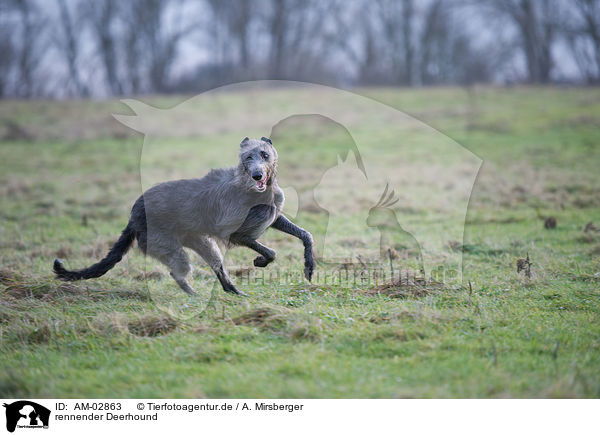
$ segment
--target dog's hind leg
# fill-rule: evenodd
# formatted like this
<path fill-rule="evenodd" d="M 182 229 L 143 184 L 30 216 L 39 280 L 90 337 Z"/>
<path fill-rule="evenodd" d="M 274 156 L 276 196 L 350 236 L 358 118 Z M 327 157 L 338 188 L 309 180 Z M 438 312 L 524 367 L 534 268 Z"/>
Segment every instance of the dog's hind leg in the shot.
<path fill-rule="evenodd" d="M 268 247 L 263 245 L 257 241 L 248 237 L 234 235 L 230 236 L 230 242 L 239 245 L 245 246 L 255 251 L 261 255 L 256 257 L 253 262 L 256 267 L 265 267 L 274 260 L 276 256 L 276 252 Z"/>
<path fill-rule="evenodd" d="M 191 271 L 190 261 L 188 256 L 181 246 L 163 247 L 159 249 L 155 246 L 150 245 L 149 248 L 148 254 L 157 259 L 167 266 L 170 270 L 170 274 L 182 290 L 191 295 L 197 295 L 186 278 Z"/>
<path fill-rule="evenodd" d="M 186 277 L 192 270 L 188 256 L 182 248 L 181 248 L 175 252 L 171 258 L 168 265 L 170 269 L 170 274 L 182 290 L 191 295 L 197 295 L 186 278 Z"/>
<path fill-rule="evenodd" d="M 237 294 L 243 296 L 248 296 L 247 294 L 237 289 L 224 269 L 222 255 L 216 242 L 210 238 L 205 236 L 198 236 L 185 241 L 185 245 L 198 253 L 214 272 L 222 286 L 223 290 L 226 292 Z"/>

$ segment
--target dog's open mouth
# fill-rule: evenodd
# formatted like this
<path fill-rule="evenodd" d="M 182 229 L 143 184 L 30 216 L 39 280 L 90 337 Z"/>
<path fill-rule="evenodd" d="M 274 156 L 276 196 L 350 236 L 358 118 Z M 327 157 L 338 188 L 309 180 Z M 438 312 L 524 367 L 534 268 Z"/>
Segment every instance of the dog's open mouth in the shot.
<path fill-rule="evenodd" d="M 268 179 L 268 175 L 264 175 L 261 179 L 256 181 L 256 187 L 259 192 L 263 192 L 266 190 L 267 186 Z"/>

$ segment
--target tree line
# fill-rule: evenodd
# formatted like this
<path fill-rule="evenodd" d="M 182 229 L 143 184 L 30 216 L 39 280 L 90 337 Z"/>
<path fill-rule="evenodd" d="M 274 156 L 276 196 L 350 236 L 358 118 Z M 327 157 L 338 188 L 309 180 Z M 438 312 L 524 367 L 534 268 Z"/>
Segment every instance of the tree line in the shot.
<path fill-rule="evenodd" d="M 0 0 L 0 98 L 58 97 L 98 97 L 149 93 L 196 92 L 239 81 L 262 79 L 300 80 L 340 86 L 381 85 L 387 86 L 466 85 L 478 83 L 533 83 L 572 82 L 584 84 L 600 84 L 600 0 L 220 0 Z"/>

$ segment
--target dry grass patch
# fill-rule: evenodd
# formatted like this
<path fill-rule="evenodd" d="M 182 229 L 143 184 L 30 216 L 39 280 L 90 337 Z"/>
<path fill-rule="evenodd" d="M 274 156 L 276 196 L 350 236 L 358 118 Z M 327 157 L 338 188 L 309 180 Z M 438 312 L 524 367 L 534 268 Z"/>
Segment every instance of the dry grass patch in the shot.
<path fill-rule="evenodd" d="M 157 271 L 146 271 L 148 272 L 143 272 L 138 274 L 134 276 L 134 279 L 138 281 L 144 281 L 148 280 L 159 281 L 163 279 L 163 275 L 161 272 Z"/>
<path fill-rule="evenodd" d="M 16 122 L 12 120 L 6 120 L 2 126 L 0 138 L 4 141 L 22 141 L 29 142 L 34 140 L 35 138 L 31 131 Z"/>
<path fill-rule="evenodd" d="M 317 341 L 322 338 L 323 329 L 321 319 L 315 316 L 307 315 L 300 313 L 295 313 L 288 309 L 280 307 L 276 308 L 268 307 L 257 307 L 232 319 L 232 322 L 237 325 L 243 325 L 256 326 L 263 330 L 267 330 L 284 337 L 299 340 L 304 340 Z"/>
<path fill-rule="evenodd" d="M 2 187 L 0 187 L 0 192 L 1 196 L 10 198 L 12 199 L 27 195 L 32 191 L 32 187 L 31 182 L 19 180 L 11 179 L 3 179 L 2 182 Z"/>
<path fill-rule="evenodd" d="M 80 299 L 84 298 L 89 300 L 96 301 L 114 298 L 127 299 L 132 299 L 142 301 L 146 301 L 150 300 L 149 295 L 131 290 L 115 290 L 93 289 L 83 285 L 67 283 L 55 280 L 55 284 L 36 280 L 32 277 L 16 274 L 6 269 L 0 269 L 0 284 L 5 286 L 4 292 L 8 295 L 15 299 L 37 299 L 43 301 L 53 301 L 57 299 Z"/>
<path fill-rule="evenodd" d="M 89 329 L 95 333 L 109 336 L 117 334 L 132 334 L 141 337 L 154 337 L 173 332 L 178 325 L 177 321 L 168 316 L 161 313 L 152 313 L 142 314 L 133 318 L 117 312 L 98 316 L 93 321 L 88 324 Z"/>
<path fill-rule="evenodd" d="M 437 322 L 444 320 L 443 316 L 437 312 L 420 310 L 416 311 L 415 312 L 407 309 L 399 311 L 378 313 L 368 318 L 369 322 L 376 324 L 396 323 L 396 322 L 408 319 L 410 320 L 425 319 Z"/>
<path fill-rule="evenodd" d="M 127 330 L 132 334 L 143 337 L 154 337 L 172 332 L 177 327 L 177 322 L 169 316 L 149 314 L 132 320 L 129 320 L 127 324 Z"/>
<path fill-rule="evenodd" d="M 258 326 L 263 329 L 280 329 L 285 323 L 285 316 L 291 311 L 284 308 L 258 307 L 233 318 L 232 321 L 235 325 L 245 325 Z"/>
<path fill-rule="evenodd" d="M 61 297 L 78 295 L 82 292 L 75 286 L 70 284 L 60 284 L 50 290 L 46 284 L 28 283 L 17 283 L 6 287 L 5 292 L 16 299 L 38 299 L 44 301 L 53 300 Z"/>
<path fill-rule="evenodd" d="M 365 293 L 369 295 L 382 295 L 394 298 L 423 297 L 446 288 L 443 284 L 433 280 L 428 281 L 417 277 L 413 280 L 399 279 L 390 283 L 386 283 L 366 289 Z"/>
<path fill-rule="evenodd" d="M 572 281 L 578 281 L 587 282 L 600 283 L 600 273 L 592 274 L 582 274 L 568 273 L 566 274 L 556 274 L 557 277 L 566 278 Z M 600 252 L 600 245 L 599 248 L 599 254 Z"/>
<path fill-rule="evenodd" d="M 298 316 L 296 317 L 288 318 L 287 331 L 287 336 L 293 339 L 297 340 L 320 341 L 323 336 L 323 325 L 321 319 L 313 316 Z"/>
<path fill-rule="evenodd" d="M 251 267 L 237 267 L 239 268 L 234 268 L 230 270 L 231 274 L 237 277 L 249 277 L 251 273 L 255 270 Z"/>
<path fill-rule="evenodd" d="M 600 245 L 598 245 L 591 249 L 588 254 L 593 257 L 600 256 Z"/>
<path fill-rule="evenodd" d="M 0 283 L 6 285 L 8 285 L 14 281 L 18 279 L 18 275 L 11 271 L 7 269 L 0 269 Z"/>
<path fill-rule="evenodd" d="M 42 321 L 36 318 L 30 318 L 29 316 L 25 316 L 14 322 L 12 322 L 9 328 L 10 336 L 20 342 L 27 344 L 44 344 L 49 342 L 55 332 L 55 326 L 45 321 Z"/>
<path fill-rule="evenodd" d="M 192 332 L 200 334 L 205 334 L 218 332 L 218 329 L 210 327 L 206 325 L 200 325 L 198 326 L 193 328 L 192 331 Z"/>
<path fill-rule="evenodd" d="M 588 232 L 580 236 L 575 239 L 578 243 L 587 244 L 596 242 L 596 241 L 600 240 L 600 235 L 594 233 L 590 233 Z"/>

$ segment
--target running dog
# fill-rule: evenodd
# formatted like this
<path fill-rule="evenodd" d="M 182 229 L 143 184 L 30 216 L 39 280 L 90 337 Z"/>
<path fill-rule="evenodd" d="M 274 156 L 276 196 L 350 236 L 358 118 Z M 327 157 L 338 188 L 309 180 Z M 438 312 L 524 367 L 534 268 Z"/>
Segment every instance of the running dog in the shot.
<path fill-rule="evenodd" d="M 232 245 L 246 246 L 260 254 L 253 260 L 256 267 L 265 267 L 275 259 L 276 252 L 256 241 L 270 227 L 297 237 L 304 243 L 304 275 L 310 282 L 315 267 L 312 236 L 309 232 L 294 224 L 282 214 L 284 196 L 276 181 L 278 155 L 270 139 L 263 137 L 259 140 L 245 137 L 240 145 L 239 161 L 236 167 L 212 170 L 202 178 L 164 182 L 149 189 L 134 202 L 128 224 L 105 258 L 90 267 L 79 270 L 67 270 L 60 259 L 54 260 L 54 272 L 59 279 L 71 281 L 101 277 L 118 263 L 136 240 L 141 251 L 168 266 L 171 275 L 182 290 L 191 295 L 196 294 L 186 278 L 191 271 L 190 260 L 183 248 L 190 248 L 202 257 L 215 273 L 225 292 L 248 296 L 236 288 L 223 266 L 222 256 L 216 240 Z"/>

